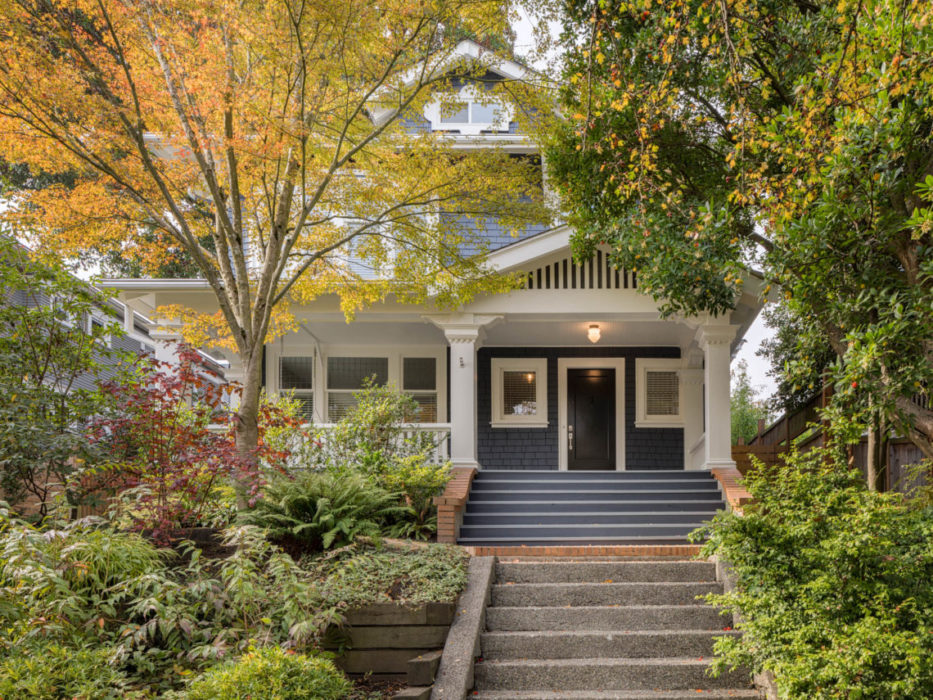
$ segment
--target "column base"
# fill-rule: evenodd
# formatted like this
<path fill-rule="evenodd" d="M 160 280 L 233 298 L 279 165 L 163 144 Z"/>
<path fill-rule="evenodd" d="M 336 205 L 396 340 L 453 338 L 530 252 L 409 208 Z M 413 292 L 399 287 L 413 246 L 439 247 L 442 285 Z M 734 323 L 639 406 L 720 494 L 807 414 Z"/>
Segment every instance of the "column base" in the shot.
<path fill-rule="evenodd" d="M 450 460 L 452 468 L 473 468 L 478 470 L 482 469 L 481 465 L 474 459 L 465 459 L 451 458 Z"/>
<path fill-rule="evenodd" d="M 714 469 L 735 469 L 737 465 L 734 460 L 728 459 L 730 460 L 712 460 L 705 462 L 702 468 L 703 469 L 708 471 Z"/>

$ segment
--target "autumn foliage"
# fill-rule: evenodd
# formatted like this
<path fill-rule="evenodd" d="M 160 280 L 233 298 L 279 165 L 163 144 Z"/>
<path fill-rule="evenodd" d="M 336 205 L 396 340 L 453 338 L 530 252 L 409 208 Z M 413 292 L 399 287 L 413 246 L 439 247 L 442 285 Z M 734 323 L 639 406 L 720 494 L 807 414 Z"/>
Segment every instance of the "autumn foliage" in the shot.
<path fill-rule="evenodd" d="M 511 232 L 548 219 L 542 201 L 538 165 L 496 149 L 452 149 L 446 135 L 410 129 L 408 122 L 432 99 L 455 100 L 457 80 L 485 75 L 489 56 L 466 62 L 455 55 L 458 37 L 503 34 L 509 18 L 509 4 L 496 0 L 391 0 L 376 4 L 354 0 L 235 2 L 209 0 L 11 0 L 0 7 L 0 158 L 27 166 L 32 174 L 68 175 L 47 187 L 22 190 L 11 197 L 3 219 L 48 250 L 85 259 L 117 253 L 151 273 L 175 258 L 208 282 L 217 305 L 164 311 L 183 321 L 190 340 L 229 347 L 237 356 L 244 375 L 236 438 L 243 456 L 256 446 L 263 344 L 296 326 L 288 308 L 327 293 L 339 293 L 346 313 L 387 296 L 449 305 L 487 288 L 506 288 L 511 283 L 460 252 L 471 235 L 460 223 L 463 215 L 483 226 L 494 219 Z M 490 94 L 514 95 L 519 86 L 491 86 Z"/>

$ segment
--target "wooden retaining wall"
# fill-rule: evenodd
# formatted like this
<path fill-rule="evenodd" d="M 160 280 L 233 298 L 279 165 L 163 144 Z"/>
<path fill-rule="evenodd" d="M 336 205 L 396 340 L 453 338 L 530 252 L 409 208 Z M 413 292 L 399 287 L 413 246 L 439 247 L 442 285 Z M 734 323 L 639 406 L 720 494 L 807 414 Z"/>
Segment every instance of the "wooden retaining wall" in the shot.
<path fill-rule="evenodd" d="M 455 611 L 454 603 L 429 603 L 414 607 L 388 603 L 371 605 L 349 611 L 347 615 L 347 628 L 343 631 L 344 653 L 335 661 L 346 673 L 407 676 L 410 685 L 430 685 L 435 670 L 440 657 L 436 652 L 443 648 Z M 337 651 L 341 644 L 336 640 L 330 640 L 324 646 Z"/>

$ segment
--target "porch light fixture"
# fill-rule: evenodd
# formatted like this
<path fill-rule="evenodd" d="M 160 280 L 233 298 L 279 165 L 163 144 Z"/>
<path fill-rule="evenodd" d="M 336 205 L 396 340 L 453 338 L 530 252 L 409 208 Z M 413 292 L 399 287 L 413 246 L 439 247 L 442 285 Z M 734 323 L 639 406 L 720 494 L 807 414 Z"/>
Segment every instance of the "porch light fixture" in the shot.
<path fill-rule="evenodd" d="M 588 340 L 593 344 L 598 343 L 601 337 L 601 330 L 598 324 L 592 324 L 588 326 L 587 336 Z"/>

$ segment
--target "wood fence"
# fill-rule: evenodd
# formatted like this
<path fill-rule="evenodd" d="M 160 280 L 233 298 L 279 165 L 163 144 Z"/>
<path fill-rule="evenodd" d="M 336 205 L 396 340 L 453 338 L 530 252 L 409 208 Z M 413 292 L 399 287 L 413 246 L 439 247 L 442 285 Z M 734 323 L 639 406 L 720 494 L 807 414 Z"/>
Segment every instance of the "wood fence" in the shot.
<path fill-rule="evenodd" d="M 753 455 L 767 465 L 779 464 L 782 455 L 795 446 L 801 453 L 825 444 L 825 425 L 821 420 L 821 410 L 826 407 L 831 396 L 831 387 L 826 386 L 805 404 L 795 410 L 786 412 L 768 427 L 760 420 L 757 435 L 747 444 L 740 443 L 732 448 L 732 455 L 740 472 L 745 473 L 751 467 Z M 906 438 L 893 437 L 886 440 L 887 455 L 883 489 L 906 492 L 918 486 L 933 483 L 933 472 L 918 473 L 914 466 L 924 461 L 924 454 Z M 851 448 L 851 462 L 867 475 L 867 438 Z"/>

